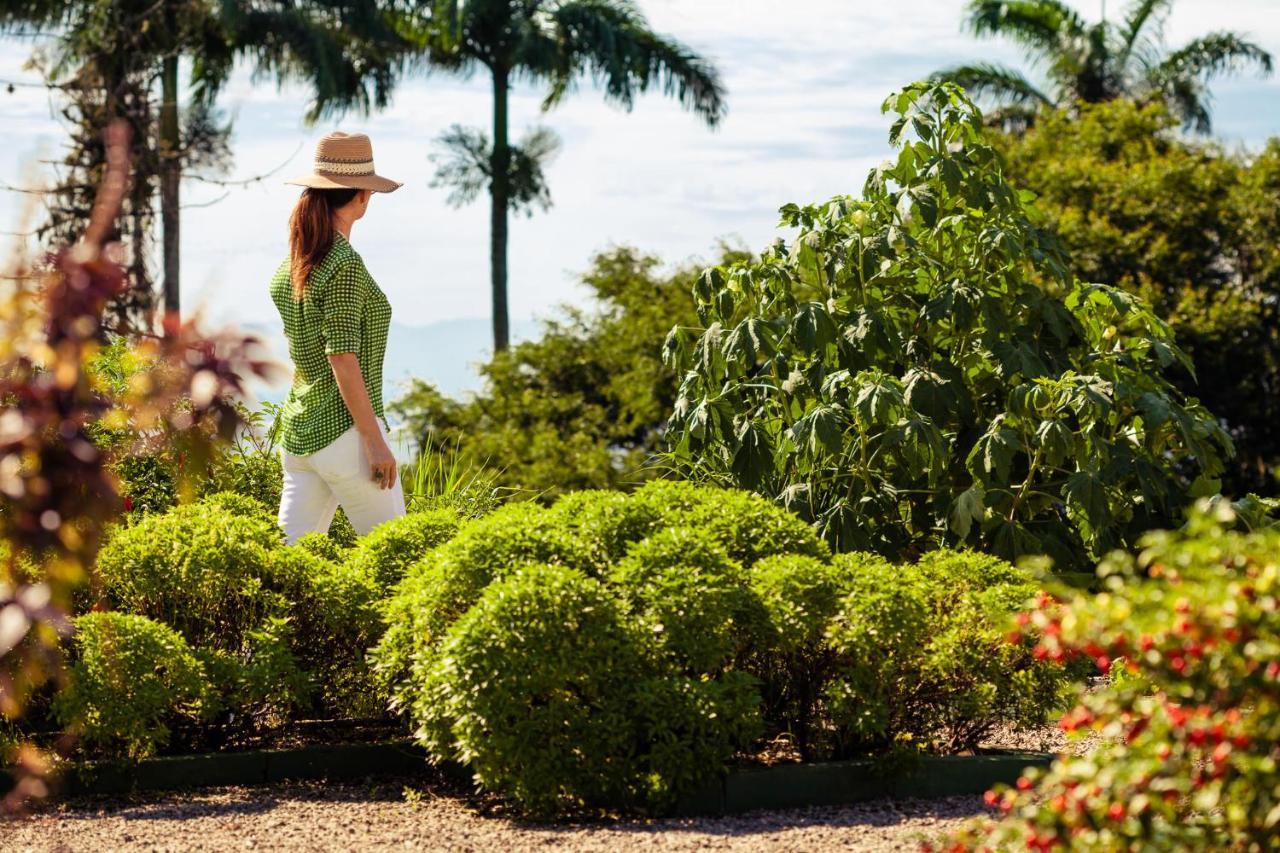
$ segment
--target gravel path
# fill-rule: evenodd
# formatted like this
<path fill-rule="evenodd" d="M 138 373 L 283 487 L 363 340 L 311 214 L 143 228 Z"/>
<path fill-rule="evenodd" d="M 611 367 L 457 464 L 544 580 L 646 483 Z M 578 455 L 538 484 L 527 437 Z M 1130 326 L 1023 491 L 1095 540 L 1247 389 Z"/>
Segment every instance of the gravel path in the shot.
<path fill-rule="evenodd" d="M 0 822 L 0 850 L 11 853 L 22 851 L 169 851 L 262 850 L 313 851 L 388 850 L 513 851 L 554 848 L 578 851 L 613 851 L 619 849 L 785 851 L 857 850 L 864 851 L 918 850 L 921 842 L 956 826 L 983 808 L 977 796 L 924 801 L 877 801 L 848 807 L 762 812 L 734 817 L 537 825 L 516 822 L 478 804 L 431 787 L 305 784 L 247 788 L 237 787 L 135 798 L 76 800 L 21 819 Z"/>

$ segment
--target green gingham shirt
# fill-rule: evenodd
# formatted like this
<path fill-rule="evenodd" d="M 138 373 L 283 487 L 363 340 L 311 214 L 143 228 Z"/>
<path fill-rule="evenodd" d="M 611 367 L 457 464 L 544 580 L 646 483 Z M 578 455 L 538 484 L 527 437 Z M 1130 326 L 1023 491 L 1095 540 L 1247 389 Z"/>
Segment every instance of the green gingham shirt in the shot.
<path fill-rule="evenodd" d="M 337 234 L 329 254 L 311 271 L 302 300 L 294 298 L 287 258 L 271 280 L 270 293 L 282 319 L 294 368 L 293 385 L 281 411 L 281 443 L 286 452 L 297 455 L 307 455 L 323 449 L 354 425 L 338 387 L 327 356 L 340 353 L 356 353 L 373 411 L 383 420 L 382 370 L 392 312 L 390 304 L 365 267 L 361 257 L 341 234 Z"/>

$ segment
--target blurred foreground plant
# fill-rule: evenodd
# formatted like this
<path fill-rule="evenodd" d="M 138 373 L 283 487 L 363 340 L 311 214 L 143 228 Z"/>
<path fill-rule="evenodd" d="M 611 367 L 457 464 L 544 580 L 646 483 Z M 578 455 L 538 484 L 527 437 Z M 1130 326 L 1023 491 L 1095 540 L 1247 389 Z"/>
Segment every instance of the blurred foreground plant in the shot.
<path fill-rule="evenodd" d="M 1237 532 L 1239 513 L 1225 502 L 1201 502 L 1184 531 L 1149 534 L 1137 558 L 1115 554 L 1099 567 L 1106 589 L 1100 594 L 1072 593 L 1063 603 L 1042 596 L 1038 608 L 1022 617 L 1026 632 L 1038 636 L 1037 655 L 1054 659 L 1086 654 L 1114 678 L 1108 687 L 1088 694 L 1060 720 L 1065 732 L 1100 734 L 1100 744 L 1085 756 L 1061 756 L 1047 772 L 1028 772 L 1014 788 L 987 792 L 987 802 L 1005 815 L 977 822 L 942 846 L 949 850 L 1195 850 L 1200 849 L 1273 850 L 1280 830 L 1280 529 L 1269 527 L 1253 532 Z"/>
<path fill-rule="evenodd" d="M 169 326 L 163 339 L 147 339 L 138 344 L 162 367 L 133 382 L 122 397 L 109 402 L 91 384 L 89 365 L 105 342 L 104 309 L 126 284 L 115 246 L 104 245 L 129 184 L 128 131 L 122 122 L 107 129 L 108 168 L 83 239 L 54 258 L 47 272 L 37 276 L 20 261 L 0 297 L 0 536 L 8 545 L 8 562 L 0 579 L 0 715 L 16 720 L 31 692 L 57 678 L 60 669 L 56 638 L 71 628 L 65 615 L 73 588 L 84 581 L 106 524 L 121 507 L 105 455 L 89 437 L 94 424 L 127 415 L 144 432 L 164 427 L 198 468 L 216 442 L 231 438 L 239 421 L 232 398 L 242 392 L 241 370 L 264 374 L 267 364 L 252 357 L 253 338 L 203 338 L 190 323 Z M 45 794 L 46 757 L 31 746 L 20 746 L 11 761 L 20 775 L 2 803 L 8 809 Z"/>

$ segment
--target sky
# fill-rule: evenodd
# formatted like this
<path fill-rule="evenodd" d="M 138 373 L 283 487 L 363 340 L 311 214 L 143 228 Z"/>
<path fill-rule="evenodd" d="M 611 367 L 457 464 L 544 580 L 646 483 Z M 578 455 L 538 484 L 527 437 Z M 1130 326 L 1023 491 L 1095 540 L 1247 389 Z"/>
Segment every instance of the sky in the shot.
<path fill-rule="evenodd" d="M 553 210 L 512 220 L 509 251 L 511 315 L 515 322 L 553 315 L 557 306 L 587 298 L 576 278 L 596 252 L 618 245 L 632 245 L 674 264 L 712 257 L 721 239 L 760 249 L 777 236 L 777 209 L 786 202 L 809 202 L 860 189 L 867 170 L 887 156 L 887 122 L 878 108 L 887 93 L 942 66 L 974 59 L 1022 61 L 1016 49 L 994 42 L 978 42 L 960 31 L 963 0 L 896 0 L 892 3 L 843 0 L 640 0 L 654 28 L 683 40 L 719 65 L 729 93 L 729 116 L 715 131 L 658 94 L 645 96 L 630 113 L 608 105 L 588 83 L 549 115 L 540 113 L 541 92 L 524 84 L 512 96 L 512 136 L 539 122 L 555 130 L 564 143 L 549 171 Z M 240 69 L 219 101 L 234 123 L 232 180 L 281 169 L 273 178 L 225 194 L 221 187 L 185 181 L 182 232 L 183 304 L 200 309 L 211 324 L 275 322 L 266 283 L 286 251 L 286 219 L 298 192 L 282 180 L 308 171 L 315 141 L 331 128 L 371 134 L 379 172 L 406 183 L 397 193 L 375 198 L 367 218 L 356 226 L 353 241 L 394 306 L 396 322 L 416 327 L 453 319 L 489 316 L 487 197 L 460 211 L 447 206 L 445 190 L 430 188 L 432 139 L 453 124 L 489 126 L 490 88 L 486 78 L 423 77 L 404 82 L 386 111 L 308 126 L 303 121 L 308 96 L 304 87 L 279 88 Z M 41 180 L 39 160 L 58 157 L 64 136 L 46 92 L 20 86 L 7 95 L 0 85 L 0 124 L 6 145 L 0 159 L 0 183 L 28 186 Z M 1217 28 L 1243 31 L 1280 57 L 1280 0 L 1179 0 L 1165 25 L 1166 39 L 1173 45 Z M 1220 81 L 1214 88 L 1217 135 L 1232 146 L 1255 146 L 1280 131 L 1280 79 Z M 32 44 L 0 40 L 0 82 L 35 80 L 23 67 Z M 0 190 L 0 232 L 20 229 L 27 197 Z M 1090 19 L 1100 14 L 1101 0 L 1073 3 Z"/>

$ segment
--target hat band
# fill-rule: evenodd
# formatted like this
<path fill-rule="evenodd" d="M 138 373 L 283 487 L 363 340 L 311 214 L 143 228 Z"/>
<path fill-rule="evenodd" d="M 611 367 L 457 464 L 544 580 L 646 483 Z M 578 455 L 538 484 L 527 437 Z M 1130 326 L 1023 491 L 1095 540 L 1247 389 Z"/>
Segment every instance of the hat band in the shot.
<path fill-rule="evenodd" d="M 330 161 L 317 159 L 314 163 L 315 171 L 319 173 L 327 173 L 351 176 L 365 176 L 374 174 L 374 164 L 372 160 L 357 162 L 348 162 Z"/>

